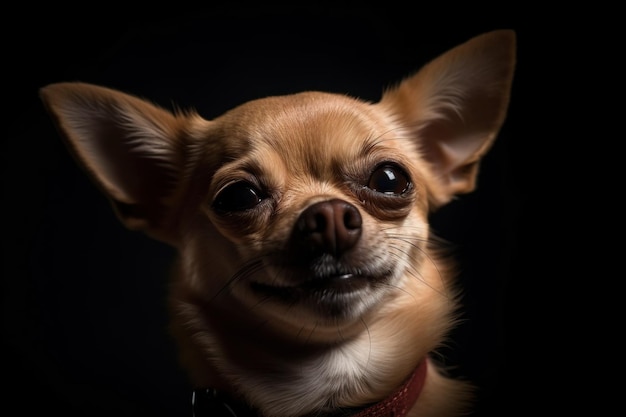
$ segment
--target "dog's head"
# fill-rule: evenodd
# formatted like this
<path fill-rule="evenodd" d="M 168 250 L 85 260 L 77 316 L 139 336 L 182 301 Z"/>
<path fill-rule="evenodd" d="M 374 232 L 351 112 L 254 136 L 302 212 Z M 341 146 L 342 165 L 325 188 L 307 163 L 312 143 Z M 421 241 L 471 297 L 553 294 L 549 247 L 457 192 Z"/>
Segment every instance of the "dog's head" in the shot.
<path fill-rule="evenodd" d="M 81 83 L 57 83 L 41 89 L 42 97 L 74 155 L 111 200 L 121 220 L 131 229 L 139 229 L 180 249 L 181 286 L 207 306 L 235 318 L 239 311 L 253 312 L 259 322 L 270 322 L 279 329 L 308 333 L 313 328 L 317 338 L 336 337 L 339 330 L 347 333 L 408 280 L 421 280 L 425 269 L 436 267 L 428 255 L 428 212 L 450 201 L 456 195 L 474 190 L 480 159 L 490 147 L 505 117 L 514 67 L 514 34 L 510 31 L 496 31 L 475 38 L 430 62 L 414 75 L 385 92 L 377 104 L 345 96 L 312 92 L 255 100 L 242 105 L 209 122 L 193 112 L 174 113 L 118 91 Z"/>

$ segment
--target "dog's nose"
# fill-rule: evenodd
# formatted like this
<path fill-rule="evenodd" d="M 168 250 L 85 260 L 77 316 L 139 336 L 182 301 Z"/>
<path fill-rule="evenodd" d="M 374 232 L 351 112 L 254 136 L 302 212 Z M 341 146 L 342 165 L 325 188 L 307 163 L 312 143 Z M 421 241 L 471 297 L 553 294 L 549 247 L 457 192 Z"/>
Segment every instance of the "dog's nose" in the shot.
<path fill-rule="evenodd" d="M 296 230 L 305 245 L 315 252 L 329 253 L 338 256 L 344 253 L 357 243 L 361 234 L 362 226 L 362 218 L 357 208 L 348 202 L 338 199 L 334 199 L 313 204 L 302 212 L 296 226 Z"/>

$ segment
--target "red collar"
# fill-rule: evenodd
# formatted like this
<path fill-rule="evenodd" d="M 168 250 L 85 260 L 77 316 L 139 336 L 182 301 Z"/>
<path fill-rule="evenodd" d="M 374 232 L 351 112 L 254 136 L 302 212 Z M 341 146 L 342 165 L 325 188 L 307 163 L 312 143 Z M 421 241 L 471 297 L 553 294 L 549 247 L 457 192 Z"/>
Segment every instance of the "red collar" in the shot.
<path fill-rule="evenodd" d="M 411 376 L 395 391 L 385 399 L 353 414 L 346 414 L 352 417 L 404 417 L 416 402 L 423 388 L 427 371 L 427 359 L 424 359 L 417 367 Z M 226 397 L 213 389 L 194 390 L 192 402 L 193 408 L 193 417 L 259 417 L 258 414 L 241 403 Z"/>
<path fill-rule="evenodd" d="M 427 359 L 424 359 L 418 366 L 411 376 L 394 392 L 384 400 L 369 407 L 357 413 L 352 417 L 404 417 L 416 402 L 423 388 L 427 371 Z"/>

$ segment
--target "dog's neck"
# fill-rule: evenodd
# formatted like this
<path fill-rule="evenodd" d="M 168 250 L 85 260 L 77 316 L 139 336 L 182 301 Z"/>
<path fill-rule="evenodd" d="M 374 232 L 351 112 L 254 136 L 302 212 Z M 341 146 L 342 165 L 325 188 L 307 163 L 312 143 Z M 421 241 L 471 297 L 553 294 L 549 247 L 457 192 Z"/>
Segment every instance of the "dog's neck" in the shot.
<path fill-rule="evenodd" d="M 355 417 L 372 417 L 387 416 L 404 417 L 417 401 L 424 385 L 427 373 L 428 360 L 424 359 L 404 383 L 386 398 L 379 402 L 366 407 L 352 410 L 344 409 L 329 413 L 328 416 Z M 259 413 L 243 402 L 214 389 L 199 389 L 194 391 L 192 399 L 193 417 L 263 417 Z"/>

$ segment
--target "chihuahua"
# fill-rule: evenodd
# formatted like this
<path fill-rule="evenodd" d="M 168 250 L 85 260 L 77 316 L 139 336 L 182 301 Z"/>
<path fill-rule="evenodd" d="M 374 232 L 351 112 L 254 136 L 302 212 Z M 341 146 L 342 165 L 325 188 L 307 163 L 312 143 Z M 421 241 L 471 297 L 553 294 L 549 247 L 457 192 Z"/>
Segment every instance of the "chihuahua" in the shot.
<path fill-rule="evenodd" d="M 175 247 L 178 254 L 170 288 L 171 331 L 180 349 L 180 359 L 194 387 L 194 416 L 249 415 L 268 417 L 329 416 L 455 416 L 471 410 L 473 388 L 469 382 L 452 378 L 434 356 L 459 318 L 459 292 L 454 283 L 454 268 L 439 239 L 429 230 L 428 215 L 457 196 L 475 190 L 480 161 L 492 145 L 506 117 L 514 71 L 516 34 L 510 30 L 497 30 L 477 36 L 435 58 L 412 75 L 385 91 L 375 104 L 341 94 L 310 92 L 258 99 L 243 104 L 210 121 L 193 111 L 170 111 L 138 97 L 104 87 L 78 82 L 61 82 L 42 87 L 39 94 L 71 153 L 110 201 L 119 219 L 127 226 Z"/>

